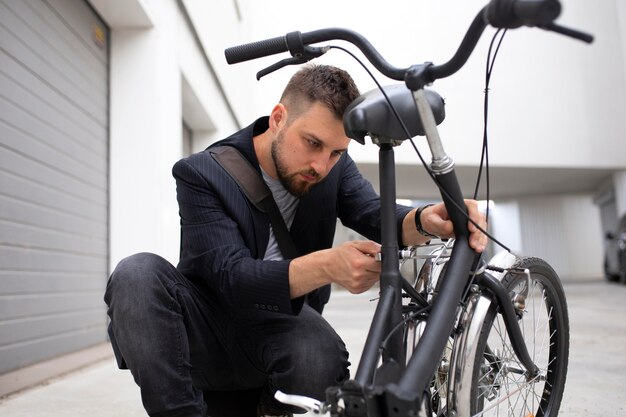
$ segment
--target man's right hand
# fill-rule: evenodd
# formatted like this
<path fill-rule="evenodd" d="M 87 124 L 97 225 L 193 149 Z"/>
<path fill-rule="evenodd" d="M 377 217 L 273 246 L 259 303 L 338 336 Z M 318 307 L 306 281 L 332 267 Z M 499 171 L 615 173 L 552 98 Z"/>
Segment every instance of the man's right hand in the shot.
<path fill-rule="evenodd" d="M 342 286 L 352 293 L 357 294 L 361 293 L 372 287 L 375 283 L 379 281 L 381 269 L 381 262 L 376 260 L 376 254 L 380 253 L 381 247 L 377 242 L 362 240 L 347 242 L 338 247 L 331 249 L 334 253 L 334 257 L 328 265 L 328 272 L 332 281 Z"/>
<path fill-rule="evenodd" d="M 361 293 L 369 289 L 379 280 L 381 269 L 381 263 L 376 260 L 376 254 L 380 253 L 381 245 L 372 241 L 361 240 L 347 242 L 337 247 L 312 253 L 292 260 L 289 269 L 290 290 L 291 298 L 296 298 L 325 285 L 334 282 L 355 294 Z"/>

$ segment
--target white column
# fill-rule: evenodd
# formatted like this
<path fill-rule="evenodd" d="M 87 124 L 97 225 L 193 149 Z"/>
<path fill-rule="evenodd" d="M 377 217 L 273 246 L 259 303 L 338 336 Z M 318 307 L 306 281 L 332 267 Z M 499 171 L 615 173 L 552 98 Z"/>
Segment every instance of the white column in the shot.
<path fill-rule="evenodd" d="M 178 210 L 176 200 L 175 183 L 171 174 L 171 166 L 182 156 L 181 99 L 181 79 L 174 43 L 176 39 L 166 23 L 149 29 L 113 29 L 111 35 L 110 112 L 110 255 L 111 269 L 121 259 L 135 252 L 147 251 L 157 253 L 175 264 L 178 260 L 179 242 Z"/>

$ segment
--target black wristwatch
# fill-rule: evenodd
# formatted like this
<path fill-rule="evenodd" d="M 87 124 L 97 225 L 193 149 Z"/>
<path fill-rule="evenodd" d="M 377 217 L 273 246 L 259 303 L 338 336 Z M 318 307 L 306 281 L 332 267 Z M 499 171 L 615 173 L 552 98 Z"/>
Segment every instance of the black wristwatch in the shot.
<path fill-rule="evenodd" d="M 434 205 L 432 204 L 427 204 L 418 208 L 415 213 L 415 220 L 416 230 L 422 235 L 426 237 L 435 238 L 439 238 L 438 236 L 428 232 L 423 228 L 421 221 L 421 215 L 423 211 L 424 210 L 429 207 Z"/>

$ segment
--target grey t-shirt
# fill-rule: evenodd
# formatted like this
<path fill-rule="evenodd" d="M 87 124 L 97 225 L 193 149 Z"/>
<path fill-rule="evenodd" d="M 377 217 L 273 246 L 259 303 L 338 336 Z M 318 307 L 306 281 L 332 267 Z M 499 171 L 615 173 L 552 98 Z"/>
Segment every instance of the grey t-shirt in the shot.
<path fill-rule="evenodd" d="M 279 180 L 274 179 L 261 169 L 263 177 L 271 192 L 288 229 L 290 229 L 293 222 L 298 205 L 300 200 L 288 192 L 283 186 Z M 264 260 L 283 260 L 284 258 L 280 250 L 271 225 L 268 245 L 264 256 Z"/>

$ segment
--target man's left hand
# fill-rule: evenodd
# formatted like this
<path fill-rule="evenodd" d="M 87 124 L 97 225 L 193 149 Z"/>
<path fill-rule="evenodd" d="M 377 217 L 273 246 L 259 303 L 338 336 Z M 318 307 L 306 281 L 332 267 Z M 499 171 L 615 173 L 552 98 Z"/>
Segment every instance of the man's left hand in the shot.
<path fill-rule="evenodd" d="M 428 232 L 443 238 L 450 238 L 454 237 L 453 225 L 450 219 L 444 203 L 440 203 L 423 209 L 421 216 L 422 227 Z M 470 233 L 469 240 L 469 244 L 476 252 L 480 253 L 485 250 L 487 242 L 487 236 L 478 229 L 472 222 L 468 222 L 468 229 Z M 479 210 L 477 200 L 468 200 L 465 201 L 470 219 L 476 223 L 484 230 L 486 230 L 487 224 L 484 214 Z"/>

